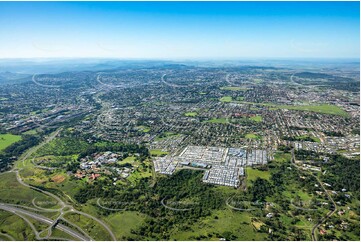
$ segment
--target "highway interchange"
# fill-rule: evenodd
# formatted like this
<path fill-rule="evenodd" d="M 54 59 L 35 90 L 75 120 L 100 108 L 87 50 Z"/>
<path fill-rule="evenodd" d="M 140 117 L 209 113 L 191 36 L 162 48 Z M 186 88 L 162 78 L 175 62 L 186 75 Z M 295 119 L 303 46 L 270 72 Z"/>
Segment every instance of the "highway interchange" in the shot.
<path fill-rule="evenodd" d="M 22 168 L 17 168 L 16 164 L 13 169 L 7 172 L 16 173 L 16 178 L 19 183 L 24 186 L 37 191 L 56 200 L 60 208 L 58 209 L 50 209 L 38 207 L 35 203 L 35 198 L 32 202 L 35 208 L 13 204 L 4 203 L 0 203 L 0 210 L 8 211 L 20 217 L 30 226 L 38 240 L 48 240 L 52 239 L 61 240 L 68 240 L 70 239 L 62 238 L 52 237 L 52 231 L 56 228 L 69 235 L 76 240 L 88 241 L 90 240 L 95 240 L 81 228 L 77 225 L 64 218 L 64 215 L 68 213 L 74 213 L 85 216 L 98 223 L 108 232 L 112 240 L 116 241 L 116 238 L 109 226 L 99 219 L 87 213 L 77 210 L 71 205 L 64 201 L 56 195 L 52 193 L 30 185 L 23 181 L 19 173 Z M 23 165 L 25 165 L 25 160 L 29 158 L 37 150 L 55 138 L 62 129 L 59 129 L 51 134 L 44 142 L 28 151 L 19 161 Z M 39 222 L 48 225 L 46 236 L 42 237 L 40 235 L 44 231 L 37 231 L 34 225 L 27 217 L 34 219 Z M 58 212 L 59 214 L 56 219 L 51 219 L 45 216 L 38 214 L 41 212 Z M 71 228 L 60 223 L 61 220 L 74 228 Z M 11 238 L 2 233 L 5 237 Z"/>

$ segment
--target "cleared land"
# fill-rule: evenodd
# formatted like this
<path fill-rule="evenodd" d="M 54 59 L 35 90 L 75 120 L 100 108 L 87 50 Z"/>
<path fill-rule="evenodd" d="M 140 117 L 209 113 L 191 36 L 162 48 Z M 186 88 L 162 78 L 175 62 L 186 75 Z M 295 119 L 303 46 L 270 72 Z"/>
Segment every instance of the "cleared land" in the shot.
<path fill-rule="evenodd" d="M 218 100 L 221 102 L 232 102 L 232 97 L 230 96 L 225 96 L 221 98 Z"/>
<path fill-rule="evenodd" d="M 248 88 L 242 87 L 226 86 L 224 87 L 220 87 L 221 90 L 236 91 L 244 91 L 248 90 Z"/>
<path fill-rule="evenodd" d="M 247 177 L 248 181 L 255 181 L 258 177 L 264 179 L 269 180 L 270 176 L 270 172 L 268 171 L 263 171 L 256 169 L 250 168 L 252 167 L 247 167 L 246 170 Z"/>
<path fill-rule="evenodd" d="M 349 117 L 349 114 L 345 111 L 339 107 L 335 105 L 326 104 L 308 105 L 282 105 L 271 103 L 259 103 L 247 102 L 243 102 L 241 103 L 256 105 L 268 106 L 271 110 L 282 109 L 305 111 L 321 113 L 326 114 L 337 115 L 345 117 Z"/>
<path fill-rule="evenodd" d="M 192 229 L 185 231 L 175 229 L 173 233 L 170 238 L 172 240 L 196 240 L 201 237 L 207 240 L 219 240 L 219 238 L 229 237 L 229 234 L 233 234 L 238 238 L 242 238 L 242 240 L 264 240 L 268 237 L 266 233 L 255 233 L 253 227 L 251 220 L 252 216 L 250 213 L 246 212 L 233 211 L 229 209 L 225 209 L 223 210 L 218 210 L 213 212 L 212 215 L 204 218 L 200 221 L 193 224 Z"/>
<path fill-rule="evenodd" d="M 9 134 L 0 134 L 0 152 L 2 151 L 12 144 L 16 142 L 21 140 L 21 136 L 17 135 Z"/>
<path fill-rule="evenodd" d="M 131 231 L 134 230 L 138 229 L 144 222 L 147 216 L 143 214 L 137 212 L 131 211 L 126 211 L 122 212 L 114 213 L 105 218 L 105 220 L 110 226 L 116 235 L 118 240 L 126 240 L 126 236 L 127 237 L 132 235 Z"/>
<path fill-rule="evenodd" d="M 184 115 L 188 117 L 196 117 L 198 115 L 197 112 L 186 112 Z"/>
<path fill-rule="evenodd" d="M 245 138 L 250 139 L 257 139 L 261 138 L 257 135 L 252 133 L 249 133 L 245 135 Z"/>
<path fill-rule="evenodd" d="M 163 156 L 168 154 L 170 152 L 160 150 L 158 149 L 152 149 L 154 150 L 150 150 L 150 154 L 153 156 Z"/>
<path fill-rule="evenodd" d="M 250 120 L 252 120 L 256 122 L 262 122 L 263 118 L 262 120 L 262 116 L 259 116 L 257 115 L 253 117 L 250 117 Z"/>

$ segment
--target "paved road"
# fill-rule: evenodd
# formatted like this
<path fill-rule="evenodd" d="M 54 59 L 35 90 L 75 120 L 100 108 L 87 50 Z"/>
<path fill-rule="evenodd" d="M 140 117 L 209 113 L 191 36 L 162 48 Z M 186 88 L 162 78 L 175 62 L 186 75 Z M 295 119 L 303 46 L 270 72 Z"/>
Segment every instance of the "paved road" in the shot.
<path fill-rule="evenodd" d="M 334 207 L 334 209 L 328 213 L 326 215 L 323 219 L 312 228 L 312 239 L 315 241 L 317 241 L 317 239 L 315 231 L 318 227 L 322 224 L 337 211 L 337 206 L 336 204 L 330 195 L 325 188 L 321 181 L 317 177 L 313 175 L 317 180 L 326 194 L 327 194 L 328 198 L 332 203 Z"/>
<path fill-rule="evenodd" d="M 14 213 L 21 211 L 25 214 L 28 213 L 34 215 L 38 215 L 37 220 L 41 220 L 45 223 L 49 224 L 49 231 L 48 236 L 50 236 L 52 226 L 56 224 L 60 219 L 64 220 L 70 224 L 72 223 L 64 219 L 63 215 L 70 212 L 80 214 L 89 218 L 97 222 L 104 227 L 114 241 L 117 240 L 114 234 L 108 226 L 108 225 L 99 219 L 91 215 L 77 210 L 71 205 L 67 204 L 54 194 L 36 187 L 30 185 L 24 182 L 20 176 L 19 171 L 15 165 L 13 169 L 8 172 L 15 172 L 17 181 L 24 186 L 40 192 L 49 196 L 55 199 L 61 207 L 60 209 L 56 209 L 56 211 L 60 212 L 60 215 L 54 220 L 49 219 L 44 216 L 39 215 L 20 208 L 20 206 L 9 204 L 3 204 L 4 208 L 10 209 Z M 60 128 L 48 137 L 44 142 L 39 145 L 35 147 L 30 149 L 19 161 L 23 163 L 27 159 L 36 151 L 47 143 L 54 139 L 62 129 Z M 92 238 L 87 234 L 79 227 L 81 232 L 85 234 L 82 235 L 71 230 L 67 230 L 68 227 L 61 225 L 57 225 L 57 228 L 61 229 L 68 231 L 70 235 L 75 236 L 75 238 L 80 238 L 81 235 L 82 240 L 89 240 Z M 30 208 L 29 209 L 36 211 L 37 208 L 39 212 L 40 211 L 48 212 L 51 210 L 36 206 L 36 209 Z M 63 210 L 69 208 L 69 210 L 65 212 Z M 27 208 L 24 205 L 23 208 Z"/>
<path fill-rule="evenodd" d="M 17 214 L 25 215 L 30 217 L 36 220 L 49 225 L 53 225 L 54 222 L 55 221 L 39 214 L 28 211 L 11 205 L 7 204 L 0 203 L 0 209 Z M 80 240 L 86 241 L 89 239 L 88 238 L 80 234 L 68 227 L 64 225 L 58 223 L 57 228 L 60 230 Z"/>
<path fill-rule="evenodd" d="M 11 241 L 15 241 L 17 240 L 10 235 L 5 233 L 0 232 L 0 236 L 1 235 L 7 238 Z"/>
<path fill-rule="evenodd" d="M 307 173 L 312 176 L 317 180 L 321 187 L 324 191 L 328 198 L 332 203 L 334 207 L 334 209 L 326 214 L 318 223 L 313 226 L 312 231 L 312 240 L 317 242 L 316 229 L 322 224 L 337 211 L 337 206 L 336 204 L 330 195 L 327 191 L 323 184 L 319 179 L 319 178 L 310 172 Z M 305 172 L 304 170 L 300 170 L 300 169 L 295 163 L 294 147 L 291 151 L 292 157 L 292 165 L 299 170 Z"/>

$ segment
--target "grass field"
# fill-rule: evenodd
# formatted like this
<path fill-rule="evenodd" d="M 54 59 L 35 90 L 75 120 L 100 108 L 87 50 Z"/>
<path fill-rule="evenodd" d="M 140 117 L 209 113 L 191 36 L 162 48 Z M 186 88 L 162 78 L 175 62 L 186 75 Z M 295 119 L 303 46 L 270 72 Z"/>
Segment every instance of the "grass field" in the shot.
<path fill-rule="evenodd" d="M 186 231 L 180 231 L 177 229 L 173 230 L 170 240 L 197 240 L 196 238 L 200 236 L 204 236 L 202 240 L 217 240 L 224 237 L 226 233 L 230 233 L 237 237 L 237 240 L 244 240 L 248 241 L 255 240 L 265 240 L 268 234 L 256 232 L 253 228 L 251 223 L 251 219 L 252 215 L 248 212 L 244 212 L 234 211 L 230 209 L 224 209 L 213 212 L 212 215 L 201 219 L 201 221 L 194 223 L 190 229 Z"/>
<path fill-rule="evenodd" d="M 311 195 L 299 189 L 298 189 L 293 192 L 294 191 L 290 191 L 288 190 L 283 192 L 282 194 L 286 197 L 291 198 L 289 199 L 293 199 L 298 195 L 301 199 L 301 200 L 305 201 L 309 201 L 312 197 Z"/>
<path fill-rule="evenodd" d="M 16 240 L 20 241 L 33 240 L 33 241 L 36 239 L 34 234 L 32 230 L 28 224 L 22 219 L 12 213 L 7 212 L 2 210 L 0 210 L 0 221 L 1 233 L 7 234 L 14 238 Z M 0 239 L 5 241 L 10 239 L 2 235 Z"/>
<path fill-rule="evenodd" d="M 28 134 L 32 135 L 37 134 L 37 133 L 36 129 L 31 129 L 33 130 L 29 130 L 23 133 L 24 134 Z"/>
<path fill-rule="evenodd" d="M 257 115 L 249 118 L 251 119 L 249 120 L 252 120 L 256 122 L 262 122 L 263 118 L 262 120 L 262 116 Z"/>
<path fill-rule="evenodd" d="M 291 160 L 291 154 L 287 153 L 280 152 L 276 152 L 274 155 L 274 161 L 282 163 L 283 162 L 287 162 Z"/>
<path fill-rule="evenodd" d="M 218 100 L 221 102 L 232 102 L 232 97 L 230 96 L 225 96 L 221 98 Z"/>
<path fill-rule="evenodd" d="M 242 103 L 248 104 L 266 106 L 270 107 L 270 110 L 283 109 L 314 112 L 326 114 L 337 115 L 345 117 L 349 117 L 350 115 L 345 111 L 339 107 L 335 105 L 326 104 L 322 104 L 308 105 L 309 104 L 303 105 L 282 105 L 271 103 L 260 103 L 244 102 Z"/>
<path fill-rule="evenodd" d="M 58 207 L 56 200 L 39 192 L 24 186 L 19 183 L 16 179 L 15 173 L 2 173 L 0 176 L 0 202 L 9 203 L 17 203 L 25 205 L 32 206 L 32 201 L 35 197 L 37 204 L 43 204 L 38 206 L 49 208 L 53 208 Z"/>
<path fill-rule="evenodd" d="M 303 140 L 307 138 L 311 138 L 313 141 L 314 142 L 320 143 L 321 142 L 319 138 L 312 136 L 302 135 L 304 136 L 300 136 L 294 137 L 299 140 Z"/>
<path fill-rule="evenodd" d="M 83 215 L 72 213 L 68 213 L 63 217 L 71 222 L 79 226 L 85 231 L 93 238 L 96 240 L 110 240 L 111 238 L 109 234 L 105 229 L 105 228 L 95 221 L 94 220 Z"/>
<path fill-rule="evenodd" d="M 258 177 L 264 179 L 269 180 L 270 178 L 270 172 L 268 171 L 263 171 L 256 169 L 250 168 L 252 167 L 248 167 L 246 168 L 247 180 L 250 181 L 255 181 Z"/>
<path fill-rule="evenodd" d="M 226 86 L 224 87 L 220 87 L 221 90 L 236 91 L 244 91 L 248 90 L 248 88 L 242 87 Z"/>
<path fill-rule="evenodd" d="M 135 160 L 135 156 L 128 156 L 127 158 L 123 159 L 123 160 L 118 162 L 118 164 L 133 163 Z"/>
<path fill-rule="evenodd" d="M 137 127 L 139 131 L 146 133 L 148 133 L 151 129 L 149 127 L 145 126 L 139 126 Z"/>
<path fill-rule="evenodd" d="M 316 112 L 320 113 L 336 115 L 343 116 L 349 116 L 349 114 L 345 111 L 340 108 L 340 107 L 333 105 L 326 104 L 323 104 L 319 105 L 299 105 L 295 106 L 287 105 L 280 105 L 275 107 L 282 108 L 292 110 L 308 111 L 312 112 Z"/>
<path fill-rule="evenodd" d="M 131 230 L 135 230 L 142 225 L 144 221 L 147 216 L 138 212 L 132 211 L 126 211 L 122 212 L 114 213 L 108 216 L 104 219 L 110 226 L 112 230 L 116 236 L 118 240 L 126 240 L 126 236 L 131 236 Z"/>
<path fill-rule="evenodd" d="M 139 180 L 143 178 L 150 177 L 152 176 L 152 171 L 151 167 L 152 163 L 151 161 L 147 160 L 144 164 L 149 167 L 145 167 L 141 165 L 132 173 L 131 172 L 130 176 L 126 179 L 130 182 L 134 184 L 138 182 Z"/>
<path fill-rule="evenodd" d="M 203 122 L 214 123 L 226 124 L 229 123 L 229 122 L 227 118 L 213 118 L 211 119 Z"/>
<path fill-rule="evenodd" d="M 0 152 L 2 151 L 9 146 L 14 143 L 21 140 L 21 136 L 17 135 L 7 134 L 0 134 Z"/>
<path fill-rule="evenodd" d="M 245 138 L 250 139 L 259 139 L 260 137 L 255 134 L 251 133 L 249 133 L 245 135 Z"/>
<path fill-rule="evenodd" d="M 179 136 L 181 134 L 179 134 L 172 132 L 165 132 L 155 138 L 155 141 L 158 141 L 170 138 Z"/>
<path fill-rule="evenodd" d="M 150 149 L 150 154 L 153 156 L 164 156 L 168 154 L 170 152 L 159 150 L 161 149 L 152 149 L 151 151 Z"/>
<path fill-rule="evenodd" d="M 197 112 L 186 112 L 184 115 L 184 116 L 189 117 L 196 117 L 198 115 Z"/>

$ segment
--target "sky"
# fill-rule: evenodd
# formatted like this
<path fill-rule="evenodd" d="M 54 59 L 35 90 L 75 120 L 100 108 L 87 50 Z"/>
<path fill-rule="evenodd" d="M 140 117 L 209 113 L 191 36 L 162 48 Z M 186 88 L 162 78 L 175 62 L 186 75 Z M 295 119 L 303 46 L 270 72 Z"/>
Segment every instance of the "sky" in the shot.
<path fill-rule="evenodd" d="M 360 2 L 0 2 L 0 58 L 108 58 L 131 59 L 226 59 L 249 58 L 360 58 Z"/>

